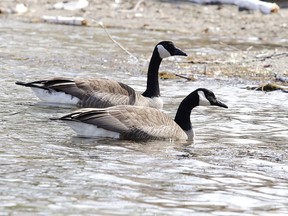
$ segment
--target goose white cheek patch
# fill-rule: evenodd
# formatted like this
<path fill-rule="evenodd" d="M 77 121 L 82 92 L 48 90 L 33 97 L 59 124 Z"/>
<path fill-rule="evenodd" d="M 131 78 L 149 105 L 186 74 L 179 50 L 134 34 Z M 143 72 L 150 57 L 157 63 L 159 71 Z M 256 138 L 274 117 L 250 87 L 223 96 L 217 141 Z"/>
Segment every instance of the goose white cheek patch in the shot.
<path fill-rule="evenodd" d="M 199 106 L 210 106 L 211 105 L 207 98 L 206 97 L 203 91 L 198 91 L 197 94 L 198 92 L 199 100 Z"/>
<path fill-rule="evenodd" d="M 161 45 L 157 45 L 158 52 L 161 59 L 162 57 L 162 59 L 165 58 L 170 57 L 172 55 Z"/>

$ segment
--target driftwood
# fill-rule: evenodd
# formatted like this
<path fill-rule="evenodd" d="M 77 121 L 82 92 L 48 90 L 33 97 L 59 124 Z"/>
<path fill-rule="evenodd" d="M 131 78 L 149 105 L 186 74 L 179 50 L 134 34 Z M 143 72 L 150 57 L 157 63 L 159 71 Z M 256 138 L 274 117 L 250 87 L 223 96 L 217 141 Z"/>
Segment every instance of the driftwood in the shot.
<path fill-rule="evenodd" d="M 75 25 L 78 26 L 84 26 L 88 25 L 88 21 L 84 18 L 80 17 L 72 17 L 54 16 L 44 16 L 46 15 L 42 16 L 42 20 L 45 22 L 55 24 Z"/>
<path fill-rule="evenodd" d="M 258 60 L 263 61 L 265 61 L 267 59 L 277 58 L 286 57 L 288 56 L 288 53 L 287 52 L 279 53 L 275 53 L 277 52 L 270 54 L 260 54 L 254 57 Z"/>
<path fill-rule="evenodd" d="M 20 4 L 16 4 L 15 7 L 0 7 L 0 14 L 22 14 L 27 12 L 28 10 L 28 9 L 26 5 L 22 3 L 18 3 Z"/>
<path fill-rule="evenodd" d="M 200 4 L 228 4 L 237 5 L 240 12 L 241 11 L 245 10 L 250 11 L 254 11 L 258 10 L 262 13 L 264 14 L 277 13 L 280 9 L 280 7 L 275 3 L 268 2 L 257 0 L 189 0 L 189 1 Z"/>
<path fill-rule="evenodd" d="M 275 76 L 275 80 L 278 81 L 286 83 L 288 83 L 288 77 L 280 75 L 279 76 L 276 72 L 274 75 Z"/>
<path fill-rule="evenodd" d="M 245 88 L 249 90 L 264 91 L 269 92 L 271 91 L 280 90 L 286 93 L 288 93 L 288 88 L 286 88 L 282 86 L 277 85 L 272 83 L 268 83 L 268 84 L 261 85 L 254 87 L 247 87 Z"/>

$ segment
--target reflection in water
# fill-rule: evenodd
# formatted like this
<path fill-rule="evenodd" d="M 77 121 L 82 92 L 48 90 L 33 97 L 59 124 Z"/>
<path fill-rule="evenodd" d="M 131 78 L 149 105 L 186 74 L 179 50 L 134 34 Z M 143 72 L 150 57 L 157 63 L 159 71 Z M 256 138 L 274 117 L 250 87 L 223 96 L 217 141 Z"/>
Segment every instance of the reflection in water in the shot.
<path fill-rule="evenodd" d="M 0 152 L 1 200 L 0 211 L 6 214 L 52 214 L 65 215 L 69 214 L 128 215 L 187 215 L 193 213 L 204 215 L 242 215 L 287 214 L 288 187 L 287 144 L 287 110 L 288 104 L 287 95 L 279 92 L 267 93 L 247 91 L 237 87 L 231 87 L 229 83 L 204 80 L 192 83 L 168 81 L 161 81 L 161 89 L 165 105 L 164 110 L 173 117 L 182 98 L 198 87 L 210 87 L 230 108 L 225 110 L 212 107 L 207 108 L 199 107 L 192 111 L 191 119 L 196 133 L 196 143 L 192 146 L 176 142 L 162 141 L 142 143 L 109 139 L 85 139 L 77 137 L 64 123 L 49 120 L 49 118 L 60 116 L 75 109 L 71 107 L 50 107 L 40 103 L 30 90 L 14 85 L 15 80 L 23 80 L 27 81 L 54 76 L 95 76 L 108 77 L 124 81 L 140 91 L 145 88 L 145 75 L 140 74 L 147 69 L 147 62 L 128 62 L 123 52 L 110 42 L 101 29 L 86 28 L 79 31 L 79 28 L 38 24 L 18 23 L 7 21 L 6 25 L 14 28 L 3 28 L 1 52 L 1 121 Z M 144 32 L 136 40 L 122 40 L 126 47 L 136 47 L 135 51 L 142 58 L 148 59 L 155 42 L 141 48 L 141 40 L 148 37 L 160 41 L 162 35 L 156 32 Z M 181 68 L 175 61 L 163 61 L 161 68 L 171 70 Z M 112 34 L 126 36 L 133 33 L 117 29 Z M 181 44 L 181 48 L 189 44 Z M 28 41 L 24 46 L 23 41 Z"/>

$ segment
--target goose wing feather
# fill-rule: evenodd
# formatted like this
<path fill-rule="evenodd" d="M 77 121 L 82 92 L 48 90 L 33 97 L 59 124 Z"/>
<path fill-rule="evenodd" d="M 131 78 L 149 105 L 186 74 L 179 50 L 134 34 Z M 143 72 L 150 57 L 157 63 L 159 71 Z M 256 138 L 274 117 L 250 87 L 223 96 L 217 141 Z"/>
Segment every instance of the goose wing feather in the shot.
<path fill-rule="evenodd" d="M 46 80 L 42 80 L 31 82 L 26 83 L 17 81 L 16 84 L 25 86 L 27 87 L 38 88 L 46 90 L 50 92 L 54 91 L 59 92 L 63 92 L 67 94 L 69 94 L 78 98 L 81 99 L 85 96 L 85 91 L 81 89 L 76 86 L 74 80 L 65 78 L 57 77 L 52 79 Z"/>
<path fill-rule="evenodd" d="M 94 90 L 89 93 L 84 97 L 79 105 L 82 107 L 95 107 L 102 108 L 119 105 L 133 105 L 135 104 L 136 96 L 141 95 L 136 93 L 134 89 L 125 84 L 117 82 L 117 87 L 116 89 L 120 90 L 116 93 L 112 93 L 108 91 L 96 91 Z"/>
<path fill-rule="evenodd" d="M 101 92 L 101 96 L 105 97 L 102 101 L 106 101 L 112 94 L 119 95 L 125 95 L 128 97 L 134 92 L 135 94 L 134 89 L 133 89 L 127 85 L 124 84 L 113 80 L 103 79 L 80 79 L 70 80 L 56 78 L 52 80 L 46 81 L 45 85 L 54 89 L 57 91 L 62 91 L 77 97 L 82 100 L 91 94 Z M 113 105 L 118 105 L 116 104 L 111 103 L 111 107 Z M 106 96 L 104 94 L 105 91 L 107 94 Z M 98 97 L 99 98 L 100 97 L 100 93 Z M 111 101 L 113 101 L 112 98 Z M 108 102 L 107 105 L 109 104 Z M 98 106 L 101 107 L 103 106 Z"/>
<path fill-rule="evenodd" d="M 96 91 L 107 92 L 114 94 L 118 94 L 129 95 L 128 91 L 127 93 L 127 88 L 130 87 L 122 83 L 117 82 L 117 81 L 105 79 L 76 79 L 75 82 L 76 86 L 81 89 L 85 90 L 87 92 L 92 92 Z"/>
<path fill-rule="evenodd" d="M 102 108 L 109 107 L 117 105 L 128 105 L 129 103 L 129 96 L 120 94 L 113 94 L 105 92 L 92 92 L 84 97 L 82 101 L 79 103 L 80 107 L 93 107 Z"/>
<path fill-rule="evenodd" d="M 60 118 L 60 120 L 69 121 L 75 121 L 93 125 L 97 126 L 97 127 L 116 132 L 121 133 L 127 130 L 129 130 L 128 129 L 125 124 L 124 124 L 118 119 L 114 117 L 107 112 L 107 109 L 95 108 L 84 108 L 77 110 L 67 115 Z"/>

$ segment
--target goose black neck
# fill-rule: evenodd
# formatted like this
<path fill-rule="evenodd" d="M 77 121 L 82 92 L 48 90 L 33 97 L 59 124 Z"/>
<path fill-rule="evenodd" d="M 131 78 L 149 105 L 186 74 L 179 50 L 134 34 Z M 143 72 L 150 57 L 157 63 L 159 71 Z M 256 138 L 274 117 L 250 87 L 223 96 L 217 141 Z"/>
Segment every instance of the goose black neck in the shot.
<path fill-rule="evenodd" d="M 199 97 L 196 91 L 194 91 L 185 98 L 184 99 L 180 104 L 175 117 L 174 121 L 185 131 L 192 129 L 192 125 L 190 119 L 190 117 L 192 109 L 199 105 Z"/>
<path fill-rule="evenodd" d="M 146 91 L 142 94 L 143 96 L 152 98 L 153 97 L 158 97 L 160 96 L 159 79 L 158 77 L 159 69 L 162 59 L 161 59 L 157 50 L 157 48 L 155 48 L 151 57 L 148 70 L 147 79 Z"/>

